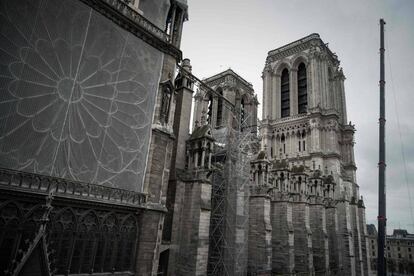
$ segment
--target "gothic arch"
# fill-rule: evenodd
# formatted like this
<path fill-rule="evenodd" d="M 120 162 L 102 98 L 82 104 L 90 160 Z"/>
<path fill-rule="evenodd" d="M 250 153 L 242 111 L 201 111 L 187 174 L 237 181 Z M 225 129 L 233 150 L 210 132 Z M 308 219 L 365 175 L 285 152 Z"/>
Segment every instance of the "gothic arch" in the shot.
<path fill-rule="evenodd" d="M 291 71 L 292 67 L 289 62 L 290 61 L 284 60 L 279 63 L 275 64 L 273 71 L 276 76 L 281 76 L 282 73 L 284 69 L 287 69 L 289 73 Z"/>
<path fill-rule="evenodd" d="M 93 262 L 96 251 L 97 245 L 99 238 L 101 227 L 99 217 L 94 210 L 88 210 L 80 216 L 75 238 L 70 268 L 70 273 L 90 273 L 93 268 Z"/>
<path fill-rule="evenodd" d="M 305 67 L 306 65 L 306 70 L 308 67 L 308 58 L 303 54 L 296 54 L 292 59 L 292 69 L 298 69 L 300 63 L 304 63 Z"/>

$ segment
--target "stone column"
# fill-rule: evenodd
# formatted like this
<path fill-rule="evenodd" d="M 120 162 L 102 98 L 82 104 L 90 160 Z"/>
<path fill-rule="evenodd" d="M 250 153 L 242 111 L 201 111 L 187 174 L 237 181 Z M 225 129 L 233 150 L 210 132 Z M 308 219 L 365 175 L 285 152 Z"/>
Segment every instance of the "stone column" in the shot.
<path fill-rule="evenodd" d="M 360 228 L 359 217 L 358 207 L 357 205 L 356 198 L 352 198 L 352 200 L 350 206 L 349 206 L 351 214 L 352 234 L 353 239 L 354 243 L 355 263 L 355 269 L 356 275 L 359 275 L 364 276 L 363 265 L 362 253 Z"/>
<path fill-rule="evenodd" d="M 339 242 L 340 235 L 339 234 L 338 222 L 337 211 L 334 205 L 329 204 L 325 205 L 326 213 L 326 219 L 327 231 L 329 247 L 329 268 L 332 273 L 338 274 L 343 268 L 343 264 L 342 253 L 341 248 Z"/>
<path fill-rule="evenodd" d="M 321 101 L 320 98 L 321 94 L 320 87 L 318 61 L 316 57 L 315 56 L 311 59 L 310 63 L 311 71 L 312 92 L 312 100 L 311 98 L 312 107 L 316 107 L 316 106 L 320 105 Z"/>
<path fill-rule="evenodd" d="M 253 275 L 257 274 L 264 275 L 271 275 L 272 246 L 271 242 L 272 232 L 272 227 L 270 221 L 270 198 L 265 194 L 250 195 L 249 216 L 248 259 L 248 274 L 250 273 Z"/>
<path fill-rule="evenodd" d="M 342 124 L 347 124 L 347 117 L 346 102 L 344 86 L 344 82 L 345 78 L 341 69 L 340 73 L 339 86 L 340 93 L 341 103 Z"/>
<path fill-rule="evenodd" d="M 369 251 L 369 243 L 367 230 L 366 225 L 365 211 L 365 207 L 362 198 L 360 199 L 358 203 L 358 211 L 360 228 L 361 242 L 362 261 L 363 271 L 365 276 L 371 275 L 371 271 L 369 254 L 368 249 Z"/>
<path fill-rule="evenodd" d="M 340 248 L 342 256 L 342 269 L 340 269 L 339 275 L 348 276 L 356 276 L 355 254 L 354 247 L 354 242 L 352 234 L 351 222 L 351 218 L 349 205 L 349 201 L 343 198 L 337 202 L 338 222 L 338 233 Z"/>
<path fill-rule="evenodd" d="M 328 86 L 328 78 L 327 65 L 326 56 L 324 55 L 322 59 L 320 64 L 321 78 L 321 92 L 323 96 L 323 107 L 327 108 L 327 109 L 331 108 L 330 100 L 330 96 Z"/>
<path fill-rule="evenodd" d="M 297 201 L 292 203 L 292 208 L 293 212 L 292 216 L 293 220 L 294 240 L 295 272 L 301 275 L 307 274 L 312 275 L 313 271 L 312 239 L 312 235 L 310 230 L 309 221 L 309 207 L 307 203 L 302 201 Z"/>
<path fill-rule="evenodd" d="M 295 264 L 294 251 L 294 230 L 292 222 L 292 207 L 287 198 L 271 202 L 272 238 L 272 270 L 279 274 L 289 275 L 293 272 Z"/>
<path fill-rule="evenodd" d="M 179 211 L 182 216 L 175 216 L 173 226 L 173 236 L 169 264 L 169 268 L 168 275 L 207 275 L 207 266 L 209 246 L 209 235 L 211 204 L 211 187 L 210 183 L 194 181 L 195 182 L 186 182 L 178 181 L 177 185 L 176 204 L 175 210 Z"/>
<path fill-rule="evenodd" d="M 312 244 L 313 262 L 316 275 L 329 275 L 329 246 L 327 229 L 326 220 L 326 216 L 325 207 L 322 202 L 322 199 L 318 197 L 315 197 L 315 202 L 309 206 L 310 212 L 310 224 L 312 235 Z"/>
<path fill-rule="evenodd" d="M 278 92 L 277 86 L 278 84 L 276 75 L 273 72 L 271 76 L 271 81 L 272 89 L 271 91 L 272 95 L 272 103 L 271 107 L 272 111 L 272 115 L 271 119 L 278 119 L 278 110 L 280 109 L 280 105 L 278 105 Z M 279 98 L 279 102 L 280 100 Z M 280 95 L 279 97 L 280 98 Z"/>
<path fill-rule="evenodd" d="M 268 81 L 270 72 L 265 68 L 265 69 L 263 72 L 262 78 L 263 80 L 263 92 L 262 107 L 263 105 L 262 119 L 267 119 L 269 115 L 268 102 L 270 99 L 270 89 L 268 85 L 269 83 Z"/>
<path fill-rule="evenodd" d="M 142 215 L 140 222 L 139 238 L 137 252 L 137 259 L 136 263 L 138 264 L 135 269 L 136 275 L 151 275 L 155 276 L 158 269 L 158 265 L 159 251 L 161 239 L 158 237 L 161 237 L 164 220 L 164 212 L 160 211 L 152 210 L 146 210 Z"/>
<path fill-rule="evenodd" d="M 298 72 L 297 68 L 292 68 L 290 71 L 290 115 L 293 116 L 298 114 L 298 91 L 297 76 L 297 72 Z"/>
<path fill-rule="evenodd" d="M 281 117 L 281 74 L 276 74 L 274 75 L 275 93 L 275 107 L 274 105 L 275 113 L 275 119 L 280 119 Z"/>

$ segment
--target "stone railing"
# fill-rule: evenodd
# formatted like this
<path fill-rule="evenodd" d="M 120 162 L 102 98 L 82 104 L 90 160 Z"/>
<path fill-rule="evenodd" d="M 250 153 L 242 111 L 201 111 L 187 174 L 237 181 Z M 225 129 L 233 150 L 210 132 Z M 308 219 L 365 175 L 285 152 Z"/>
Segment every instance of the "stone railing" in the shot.
<path fill-rule="evenodd" d="M 12 190 L 38 194 L 50 195 L 51 194 L 56 197 L 63 197 L 93 201 L 97 201 L 102 203 L 122 205 L 132 207 L 144 207 L 147 200 L 147 195 L 142 193 L 99 185 L 64 179 L 55 177 L 0 168 L 0 189 Z"/>
<path fill-rule="evenodd" d="M 126 17 L 143 28 L 150 33 L 162 40 L 167 42 L 169 37 L 165 32 L 155 25 L 149 21 L 136 11 L 136 10 L 129 6 L 128 1 L 124 0 L 102 0 L 106 3 Z"/>

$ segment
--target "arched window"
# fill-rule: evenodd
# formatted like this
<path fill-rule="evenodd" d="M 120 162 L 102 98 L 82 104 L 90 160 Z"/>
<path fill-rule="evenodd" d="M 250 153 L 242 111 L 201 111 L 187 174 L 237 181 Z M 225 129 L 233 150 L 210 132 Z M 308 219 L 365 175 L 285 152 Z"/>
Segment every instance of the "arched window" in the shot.
<path fill-rule="evenodd" d="M 223 95 L 223 91 L 221 89 L 217 91 L 220 95 L 218 98 L 217 105 L 217 112 L 216 125 L 217 127 L 222 125 L 223 105 L 223 98 L 222 100 Z"/>
<path fill-rule="evenodd" d="M 289 81 L 289 73 L 287 69 L 282 70 L 281 81 L 281 117 L 288 117 L 290 114 L 290 100 Z"/>
<path fill-rule="evenodd" d="M 212 120 L 213 108 L 213 98 L 211 94 L 209 94 L 208 97 L 207 112 L 206 116 L 207 116 L 206 120 L 208 124 L 211 124 Z"/>
<path fill-rule="evenodd" d="M 297 74 L 298 92 L 298 114 L 302 114 L 307 112 L 307 104 L 308 106 L 307 99 L 307 76 L 306 67 L 304 63 L 300 63 Z"/>
<path fill-rule="evenodd" d="M 240 117 L 240 126 L 241 132 L 245 126 L 246 122 L 245 121 L 246 117 L 245 102 L 243 97 L 241 100 L 240 114 L 241 112 Z"/>

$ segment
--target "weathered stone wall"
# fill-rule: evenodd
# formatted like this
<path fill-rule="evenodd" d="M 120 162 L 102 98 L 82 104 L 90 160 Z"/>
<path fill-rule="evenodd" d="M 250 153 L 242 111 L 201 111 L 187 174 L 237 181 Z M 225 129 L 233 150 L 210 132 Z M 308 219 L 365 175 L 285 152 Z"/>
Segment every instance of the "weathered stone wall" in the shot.
<path fill-rule="evenodd" d="M 289 274 L 293 271 L 294 267 L 294 236 L 292 220 L 292 207 L 290 202 L 286 201 L 271 201 L 271 213 L 272 235 L 272 272 L 279 274 Z"/>
<path fill-rule="evenodd" d="M 351 216 L 350 212 L 349 203 L 345 198 L 337 202 L 338 231 L 337 234 L 339 238 L 339 248 L 342 252 L 342 267 L 339 272 L 340 275 L 347 275 L 352 276 L 356 275 L 355 262 L 354 242 L 353 240 L 352 231 Z"/>
<path fill-rule="evenodd" d="M 249 244 L 248 253 L 248 273 L 260 273 L 260 275 L 271 275 L 271 266 L 272 248 L 271 239 L 272 229 L 270 221 L 270 198 L 266 195 L 258 195 L 256 196 L 251 196 L 250 199 L 249 222 L 249 235 L 248 240 Z"/>
<path fill-rule="evenodd" d="M 197 181 L 189 182 L 177 181 L 177 190 L 175 204 L 175 214 L 173 222 L 172 240 L 171 241 L 172 245 L 170 255 L 168 275 L 206 275 L 207 271 L 208 250 L 209 240 L 210 212 L 211 184 Z"/>
<path fill-rule="evenodd" d="M 370 264 L 369 249 L 369 242 L 366 224 L 365 212 L 365 208 L 362 206 L 358 206 L 358 211 L 360 228 L 361 242 L 362 259 L 363 269 L 364 275 L 366 276 L 371 274 Z M 362 199 L 361 202 L 362 204 Z"/>
<path fill-rule="evenodd" d="M 357 204 L 353 198 L 353 202 L 351 202 L 350 206 L 351 218 L 352 230 L 352 234 L 354 245 L 355 263 L 355 267 L 356 275 L 364 275 L 363 270 L 362 256 L 361 239 L 360 226 L 359 221 L 358 208 Z"/>
<path fill-rule="evenodd" d="M 294 240 L 295 272 L 300 273 L 313 272 L 312 240 L 312 236 L 309 225 L 309 205 L 305 202 L 292 202 L 292 208 L 293 212 L 292 217 L 294 233 Z"/>
<path fill-rule="evenodd" d="M 342 252 L 340 249 L 339 239 L 338 232 L 338 225 L 337 212 L 336 207 L 330 206 L 326 208 L 326 222 L 328 238 L 329 246 L 329 268 L 332 273 L 337 273 L 342 266 Z"/>
<path fill-rule="evenodd" d="M 136 263 L 138 264 L 135 271 L 136 275 L 144 276 L 151 275 L 155 275 L 158 267 L 159 247 L 161 242 L 161 238 L 163 223 L 164 213 L 162 212 L 152 211 L 146 210 L 142 215 L 140 223 L 139 239 L 137 252 L 137 256 Z"/>
<path fill-rule="evenodd" d="M 309 205 L 310 213 L 310 224 L 312 235 L 312 244 L 313 262 L 316 275 L 325 275 L 329 270 L 329 250 L 327 229 L 326 220 L 325 206 L 322 204 L 316 204 L 318 203 Z"/>

